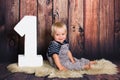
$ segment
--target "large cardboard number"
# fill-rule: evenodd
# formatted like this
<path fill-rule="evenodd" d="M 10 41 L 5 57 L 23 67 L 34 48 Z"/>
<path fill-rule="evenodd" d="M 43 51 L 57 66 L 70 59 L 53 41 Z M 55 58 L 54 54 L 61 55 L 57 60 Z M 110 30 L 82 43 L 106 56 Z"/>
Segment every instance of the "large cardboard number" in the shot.
<path fill-rule="evenodd" d="M 25 39 L 24 44 L 25 42 L 24 49 L 24 55 L 18 55 L 18 65 L 24 67 L 33 67 L 38 66 L 36 67 L 44 65 L 43 64 L 43 57 L 41 55 L 37 55 L 37 27 L 36 23 L 37 25 L 36 16 L 25 16 L 25 18 L 24 16 L 22 20 L 21 18 L 21 20 L 14 28 L 14 29 L 21 37 L 25 36 Z"/>

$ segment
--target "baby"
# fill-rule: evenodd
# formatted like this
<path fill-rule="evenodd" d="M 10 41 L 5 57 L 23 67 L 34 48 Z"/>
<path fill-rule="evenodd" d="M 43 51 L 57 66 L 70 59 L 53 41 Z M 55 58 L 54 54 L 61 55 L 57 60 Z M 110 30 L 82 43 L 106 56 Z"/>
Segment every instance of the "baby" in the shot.
<path fill-rule="evenodd" d="M 51 34 L 54 40 L 50 42 L 48 49 L 47 54 L 48 59 L 51 65 L 58 68 L 60 70 L 75 70 L 90 69 L 91 67 L 91 65 L 96 63 L 95 61 L 91 61 L 87 59 L 84 58 L 78 59 L 72 56 L 72 54 L 69 48 L 69 45 L 67 41 L 66 40 L 67 32 L 67 28 L 65 24 L 61 22 L 57 22 L 53 24 L 51 30 Z"/>

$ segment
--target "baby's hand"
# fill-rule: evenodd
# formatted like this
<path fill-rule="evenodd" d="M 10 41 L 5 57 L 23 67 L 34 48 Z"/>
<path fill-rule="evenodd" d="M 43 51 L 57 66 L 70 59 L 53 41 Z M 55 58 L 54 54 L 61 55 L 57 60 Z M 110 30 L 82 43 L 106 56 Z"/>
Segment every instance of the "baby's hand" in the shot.
<path fill-rule="evenodd" d="M 63 66 L 58 69 L 61 71 L 66 71 L 68 69 Z"/>
<path fill-rule="evenodd" d="M 74 65 L 75 61 L 73 58 L 71 61 Z"/>
<path fill-rule="evenodd" d="M 74 64 L 75 62 L 73 59 L 72 63 Z"/>

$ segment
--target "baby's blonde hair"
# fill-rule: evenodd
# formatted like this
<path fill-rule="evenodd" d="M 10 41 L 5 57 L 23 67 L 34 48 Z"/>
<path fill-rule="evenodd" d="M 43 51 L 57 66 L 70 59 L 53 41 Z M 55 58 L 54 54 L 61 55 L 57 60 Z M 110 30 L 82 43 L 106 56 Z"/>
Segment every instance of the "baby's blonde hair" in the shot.
<path fill-rule="evenodd" d="M 52 25 L 51 30 L 51 35 L 54 36 L 55 30 L 57 28 L 64 28 L 67 33 L 67 29 L 66 24 L 65 24 L 61 22 L 56 22 Z"/>

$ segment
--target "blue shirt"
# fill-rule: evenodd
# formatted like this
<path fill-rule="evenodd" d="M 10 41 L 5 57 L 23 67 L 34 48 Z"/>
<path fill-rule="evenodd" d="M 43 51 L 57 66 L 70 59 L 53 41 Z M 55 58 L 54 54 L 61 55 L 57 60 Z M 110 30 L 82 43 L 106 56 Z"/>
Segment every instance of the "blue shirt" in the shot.
<path fill-rule="evenodd" d="M 69 42 L 65 41 L 62 43 L 58 42 L 54 40 L 55 41 L 51 41 L 49 45 L 47 53 L 48 53 L 48 56 L 52 56 L 54 54 L 58 54 L 59 56 L 59 53 L 60 49 L 63 44 L 67 44 Z"/>

